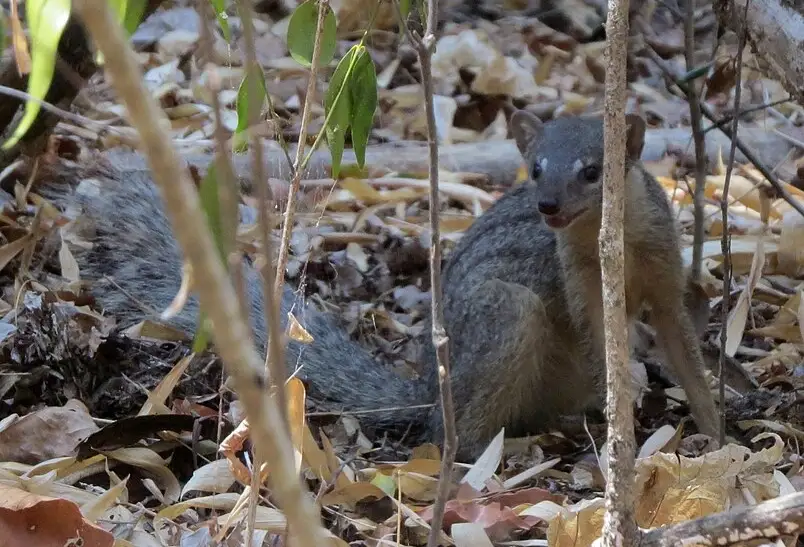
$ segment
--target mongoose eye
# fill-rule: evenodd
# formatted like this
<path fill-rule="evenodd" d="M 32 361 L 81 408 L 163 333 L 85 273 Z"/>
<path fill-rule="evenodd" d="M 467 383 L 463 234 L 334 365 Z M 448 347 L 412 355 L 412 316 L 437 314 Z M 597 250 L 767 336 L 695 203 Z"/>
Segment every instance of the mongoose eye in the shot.
<path fill-rule="evenodd" d="M 589 165 L 582 169 L 580 173 L 580 178 L 584 181 L 588 183 L 592 183 L 597 182 L 600 177 L 600 170 L 598 166 L 594 165 Z"/>
<path fill-rule="evenodd" d="M 531 178 L 534 180 L 538 179 L 542 172 L 542 168 L 540 164 L 538 163 L 534 163 L 532 167 L 531 174 Z"/>

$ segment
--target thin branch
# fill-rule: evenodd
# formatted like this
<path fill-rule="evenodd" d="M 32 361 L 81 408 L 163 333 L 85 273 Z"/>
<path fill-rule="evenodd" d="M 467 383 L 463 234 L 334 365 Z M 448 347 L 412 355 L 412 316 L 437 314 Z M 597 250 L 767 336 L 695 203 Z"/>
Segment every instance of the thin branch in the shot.
<path fill-rule="evenodd" d="M 318 74 L 320 53 L 324 22 L 329 9 L 329 0 L 319 0 L 317 24 L 308 83 L 302 115 L 299 138 L 296 151 L 295 160 L 292 166 L 292 179 L 285 211 L 280 247 L 277 262 L 274 289 L 275 299 L 280 300 L 282 293 L 286 267 L 288 258 L 292 228 L 297 205 L 296 201 L 302 175 L 302 163 L 308 130 L 308 126 L 314 101 Z"/>
<path fill-rule="evenodd" d="M 736 149 L 740 151 L 745 157 L 762 175 L 788 204 L 804 217 L 804 206 L 791 196 L 782 183 L 772 172 L 751 150 L 737 135 L 734 131 L 724 125 L 717 128 L 735 143 Z M 662 72 L 686 95 L 686 85 L 679 81 L 677 77 L 664 61 L 651 47 L 646 45 L 645 51 Z M 705 102 L 699 102 L 702 114 L 714 124 L 719 121 L 717 116 Z"/>
<path fill-rule="evenodd" d="M 271 382 L 284 421 L 286 412 L 284 385 L 287 373 L 284 361 L 284 352 L 278 307 L 279 301 L 273 291 L 275 271 L 272 266 L 273 250 L 271 231 L 273 224 L 270 219 L 271 201 L 269 180 L 265 173 L 262 142 L 256 131 L 251 130 L 249 134 L 253 182 L 257 187 L 260 204 L 258 221 L 260 228 L 261 243 L 264 262 L 261 269 L 264 279 L 265 321 L 268 332 L 268 345 L 265 366 L 271 377 Z M 254 74 L 263 70 L 257 60 L 252 9 L 248 2 L 240 0 L 238 5 L 243 25 L 243 32 L 248 72 Z M 253 129 L 258 123 L 263 99 L 257 77 L 249 77 L 248 126 Z"/>
<path fill-rule="evenodd" d="M 434 89 L 431 62 L 437 39 L 435 34 L 438 20 L 438 0 L 427 0 L 427 22 L 424 36 L 419 36 L 407 26 L 398 1 L 394 0 L 400 26 L 416 50 L 421 70 L 423 99 L 427 120 L 430 189 L 429 194 L 429 220 L 431 233 L 430 250 L 432 339 L 435 350 L 444 436 L 440 476 L 427 545 L 433 547 L 439 545 L 444 514 L 449 495 L 450 479 L 457 449 L 457 436 L 455 426 L 455 412 L 452 394 L 449 359 L 449 340 L 444 325 L 441 267 L 441 250 L 439 208 L 439 166 L 437 129 L 434 110 Z"/>
<path fill-rule="evenodd" d="M 88 127 L 94 127 L 101 131 L 113 128 L 101 122 L 76 114 L 67 111 L 57 107 L 39 98 L 33 96 L 26 92 L 2 85 L 0 85 L 0 95 L 3 95 L 25 101 L 29 101 L 37 103 L 41 108 L 64 119 L 69 120 L 77 124 Z"/>
<path fill-rule="evenodd" d="M 694 212 L 694 233 L 692 267 L 692 282 L 698 282 L 701 276 L 704 235 L 704 195 L 707 167 L 707 160 L 704 135 L 702 129 L 702 119 L 699 95 L 694 80 L 687 84 L 687 97 L 689 106 L 691 129 L 693 137 L 696 162 L 695 175 L 695 184 L 693 196 Z M 694 23 L 695 1 L 687 0 L 684 22 L 686 70 L 691 70 L 695 65 L 695 54 Z"/>
<path fill-rule="evenodd" d="M 753 541 L 763 540 L 773 542 L 787 536 L 796 537 L 804 528 L 804 492 L 798 492 L 766 501 L 756 505 L 734 509 L 697 519 L 654 529 L 645 533 L 640 543 L 640 547 L 673 547 L 683 545 L 714 545 L 725 547 L 749 544 Z"/>
<path fill-rule="evenodd" d="M 739 117 L 742 117 L 748 114 L 791 102 L 793 100 L 790 95 L 786 98 L 777 100 L 771 102 L 765 103 L 742 109 L 739 113 Z M 734 117 L 733 113 L 724 116 L 719 120 L 708 127 L 703 131 L 706 133 L 712 130 L 721 128 L 732 121 Z"/>
<path fill-rule="evenodd" d="M 626 128 L 625 116 L 627 85 L 626 80 L 629 4 L 629 0 L 609 0 L 606 27 L 607 44 L 605 56 L 604 153 L 602 215 L 599 240 L 605 347 L 607 397 L 606 414 L 608 425 L 607 441 L 609 461 L 605 493 L 606 509 L 603 530 L 603 544 L 608 547 L 637 545 L 639 537 L 634 511 L 635 501 L 634 486 L 635 450 L 633 403 L 630 395 L 631 375 L 629 367 L 625 302 L 624 251 Z"/>
<path fill-rule="evenodd" d="M 725 383 L 723 378 L 726 367 L 726 355 L 728 318 L 730 310 L 732 271 L 728 217 L 729 190 L 735 159 L 737 144 L 737 139 L 733 138 L 731 143 L 720 204 L 722 228 L 721 249 L 724 258 L 723 265 L 723 294 L 721 304 L 721 322 L 719 368 L 720 385 L 719 389 L 720 405 L 724 409 L 725 401 Z M 734 100 L 734 112 L 739 112 L 742 86 L 742 70 L 743 52 L 746 46 L 747 28 L 743 28 L 740 34 L 736 63 L 736 78 Z M 720 445 L 725 445 L 725 412 L 721 412 Z M 739 116 L 733 116 L 731 132 L 735 137 L 738 133 Z M 747 11 L 750 1 L 745 4 Z"/>
<path fill-rule="evenodd" d="M 198 194 L 186 168 L 182 168 L 179 158 L 162 126 L 167 119 L 146 88 L 135 56 L 122 29 L 105 0 L 79 0 L 74 4 L 96 44 L 106 61 L 104 67 L 118 95 L 126 106 L 130 122 L 140 133 L 143 147 L 148 156 L 152 174 L 161 190 L 165 206 L 177 239 L 193 268 L 201 305 L 209 315 L 213 325 L 212 334 L 225 364 L 233 379 L 250 424 L 256 450 L 271 466 L 274 491 L 285 513 L 289 527 L 299 545 L 318 545 L 328 536 L 321 526 L 320 516 L 296 473 L 289 432 L 275 398 L 266 396 L 262 359 L 255 350 L 251 330 L 241 316 L 236 293 L 216 250 L 210 229 L 201 210 Z"/>

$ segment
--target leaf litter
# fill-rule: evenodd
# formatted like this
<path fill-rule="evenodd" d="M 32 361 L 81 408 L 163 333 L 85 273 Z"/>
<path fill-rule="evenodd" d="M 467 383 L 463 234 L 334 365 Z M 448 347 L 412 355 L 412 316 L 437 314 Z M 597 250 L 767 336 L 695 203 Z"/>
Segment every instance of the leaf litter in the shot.
<path fill-rule="evenodd" d="M 36 521 L 38 545 L 62 544 L 65 530 L 81 529 L 86 545 L 242 545 L 251 483 L 251 447 L 243 432 L 243 412 L 226 383 L 215 355 L 191 353 L 185 335 L 148 320 L 119 334 L 114 317 L 105 317 L 79 288 L 81 274 L 69 246 L 85 244 L 69 212 L 59 213 L 20 178 L 13 196 L 3 196 L 1 259 L 0 330 L 2 337 L 0 449 L 0 536 L 21 538 L 20 522 Z M 728 386 L 727 420 L 744 433 L 739 440 L 714 451 L 708 438 L 689 433 L 683 394 L 651 362 L 649 348 L 632 363 L 638 409 L 637 515 L 641 527 L 651 528 L 773 498 L 804 485 L 799 444 L 804 438 L 798 392 L 802 388 L 804 221 L 786 203 L 767 194 L 767 184 L 751 165 L 738 165 L 729 191 L 734 277 L 726 344 L 733 363 L 758 388 Z M 417 375 L 417 341 L 429 301 L 426 163 L 419 172 L 395 172 L 369 160 L 363 171 L 344 163 L 338 179 L 303 179 L 287 275 L 292 282 L 303 281 L 307 295 L 339 311 L 352 334 L 404 374 Z M 543 117 L 596 110 L 602 98 L 602 38 L 592 30 L 603 20 L 596 2 L 572 1 L 558 20 L 523 13 L 502 15 L 487 1 L 481 15 L 447 5 L 448 19 L 433 62 L 438 132 L 441 144 L 488 142 L 507 138 L 506 110 L 529 105 Z M 477 461 L 457 464 L 443 532 L 455 546 L 516 545 L 590 545 L 601 533 L 606 462 L 604 425 L 591 419 L 527 438 L 506 440 L 502 431 Z M 302 383 L 293 379 L 286 388 L 296 467 L 320 505 L 334 544 L 425 544 L 440 467 L 439 448 L 365 436 L 356 417 L 310 409 Z M 220 94 L 224 124 L 230 135 L 237 127 L 237 90 L 243 75 L 240 48 L 230 48 L 219 35 L 205 65 L 188 62 L 197 52 L 199 33 L 196 11 L 178 4 L 155 13 L 133 36 L 147 84 L 171 120 L 170 132 L 179 147 L 210 153 L 214 123 L 207 83 L 213 75 L 225 84 Z M 404 142 L 426 136 L 415 57 L 393 41 L 393 13 L 377 15 L 378 36 L 365 43 L 377 72 L 378 110 L 368 143 Z M 267 138 L 297 139 L 307 75 L 286 48 L 289 9 L 260 14 L 257 24 L 260 57 L 278 120 L 267 120 L 262 130 Z M 80 113 L 103 124 L 103 131 L 59 123 L 46 161 L 60 161 L 59 151 L 137 145 L 137 136 L 124 122 L 125 113 L 101 78 L 85 90 Z M 447 251 L 507 186 L 525 179 L 522 168 L 516 181 L 498 181 L 483 175 L 442 170 L 439 209 Z M 708 298 L 703 349 L 718 347 L 723 290 L 719 206 L 725 171 L 721 158 L 707 176 L 703 290 Z M 688 142 L 678 142 L 681 152 L 645 164 L 666 189 L 685 234 L 684 259 L 691 261 L 691 173 Z M 687 105 L 657 83 L 653 66 L 645 68 L 650 75 L 631 82 L 631 94 L 655 128 L 685 126 Z M 330 79 L 335 64 L 355 42 L 346 31 L 366 24 L 367 2 L 331 2 L 339 29 L 334 55 L 321 83 Z M 733 47 L 723 47 L 707 81 L 709 106 L 725 115 L 733 88 Z M 256 525 L 259 544 L 285 531 L 285 517 L 262 489 Z M 683 67 L 681 41 L 655 14 L 650 42 L 669 61 Z M 238 228 L 237 244 L 252 255 L 259 247 L 254 198 L 243 196 L 245 223 Z M 781 94 L 779 84 L 748 68 L 747 85 L 755 103 Z M 799 150 L 778 163 L 777 173 L 793 182 L 803 161 Z M 746 131 L 761 132 L 774 119 L 761 111 L 745 116 Z M 802 108 L 789 103 L 773 107 L 793 124 L 802 122 Z M 320 87 L 309 130 L 324 126 Z M 311 339 L 298 322 L 291 320 L 290 336 L 310 343 Z M 287 180 L 270 179 L 275 195 L 287 194 Z M 242 34 L 237 16 L 226 19 L 236 42 Z M 58 274 L 42 270 L 46 256 L 57 257 Z M 702 39 L 712 32 L 705 19 L 699 27 Z M 804 192 L 788 183 L 788 192 L 802 200 Z M 306 59 L 310 43 L 295 46 Z"/>

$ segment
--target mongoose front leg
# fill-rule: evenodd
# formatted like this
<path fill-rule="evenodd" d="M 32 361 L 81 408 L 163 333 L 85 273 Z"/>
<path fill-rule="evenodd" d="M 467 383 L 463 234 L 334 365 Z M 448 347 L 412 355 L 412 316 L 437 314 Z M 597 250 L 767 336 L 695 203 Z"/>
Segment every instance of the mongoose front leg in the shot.
<path fill-rule="evenodd" d="M 532 290 L 520 284 L 491 279 L 472 290 L 453 297 L 462 299 L 462 303 L 447 314 L 447 329 L 450 340 L 451 353 L 450 360 L 459 457 L 465 459 L 475 458 L 504 426 L 507 432 L 530 420 L 532 415 L 549 414 L 549 409 L 544 409 L 544 359 L 552 339 L 550 325 L 543 302 Z M 441 409 L 435 408 L 431 427 L 436 443 L 443 437 Z"/>
<path fill-rule="evenodd" d="M 704 375 L 704 363 L 700 348 L 700 343 L 688 311 L 680 299 L 666 296 L 653 301 L 652 320 L 657 331 L 659 343 L 688 398 L 693 415 L 700 431 L 716 439 L 719 439 L 719 419 L 715 404 Z"/>

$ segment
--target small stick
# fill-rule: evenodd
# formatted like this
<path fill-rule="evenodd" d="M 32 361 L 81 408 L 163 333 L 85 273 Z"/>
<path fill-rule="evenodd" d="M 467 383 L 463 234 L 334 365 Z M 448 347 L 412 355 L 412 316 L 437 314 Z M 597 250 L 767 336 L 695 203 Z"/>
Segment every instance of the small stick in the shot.
<path fill-rule="evenodd" d="M 444 327 L 444 321 L 441 272 L 441 249 L 439 215 L 439 173 L 438 140 L 434 109 L 434 89 L 431 62 L 436 43 L 436 30 L 438 18 L 438 0 L 428 0 L 426 28 L 422 37 L 415 33 L 406 25 L 398 0 L 394 1 L 400 25 L 417 52 L 422 76 L 422 89 L 427 120 L 430 189 L 429 202 L 429 216 L 431 235 L 430 269 L 431 273 L 432 339 L 436 351 L 437 367 L 444 434 L 442 462 L 438 487 L 431 520 L 427 546 L 432 547 L 439 545 L 444 514 L 449 493 L 450 480 L 458 443 L 455 425 L 455 414 L 451 384 L 449 362 L 449 340 Z"/>
<path fill-rule="evenodd" d="M 726 354 L 728 318 L 730 309 L 732 272 L 730 245 L 731 243 L 728 224 L 729 189 L 734 165 L 737 143 L 737 138 L 732 138 L 724 181 L 724 186 L 720 202 L 722 227 L 721 250 L 724 258 L 723 265 L 723 293 L 721 305 L 721 320 L 719 370 L 719 394 L 721 410 L 720 445 L 724 446 L 725 442 L 725 391 L 724 373 L 726 365 Z M 736 63 L 737 78 L 735 83 L 734 112 L 739 112 L 741 95 L 741 73 L 743 57 L 743 51 L 746 45 L 747 29 L 743 27 L 743 31 L 740 35 Z M 739 116 L 733 116 L 731 134 L 737 136 L 739 122 Z M 746 11 L 751 1 L 746 3 Z"/>
<path fill-rule="evenodd" d="M 694 142 L 695 160 L 695 185 L 693 194 L 694 214 L 694 233 L 692 267 L 692 282 L 699 282 L 701 275 L 704 236 L 704 196 L 707 168 L 707 158 L 705 148 L 705 138 L 702 129 L 702 118 L 699 94 L 694 80 L 687 84 L 687 96 L 690 113 L 691 128 Z M 684 20 L 686 70 L 692 70 L 695 64 L 694 15 L 696 4 L 688 0 Z"/>

